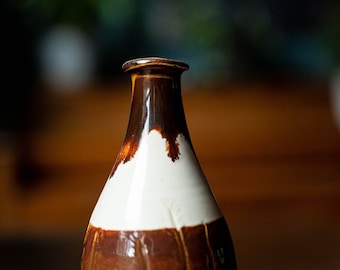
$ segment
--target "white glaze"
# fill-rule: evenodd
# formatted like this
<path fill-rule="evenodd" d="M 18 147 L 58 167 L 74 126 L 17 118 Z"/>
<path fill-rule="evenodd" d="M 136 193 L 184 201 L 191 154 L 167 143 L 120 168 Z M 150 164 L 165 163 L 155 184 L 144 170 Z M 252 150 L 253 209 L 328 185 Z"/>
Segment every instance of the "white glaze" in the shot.
<path fill-rule="evenodd" d="M 148 230 L 164 228 L 179 228 L 185 226 L 193 226 L 213 221 L 221 217 L 221 213 L 193 153 L 190 146 L 182 134 L 177 137 L 180 151 L 179 159 L 174 162 L 168 156 L 166 150 L 166 142 L 157 131 L 152 130 L 148 135 L 144 133 L 137 151 L 131 160 L 118 166 L 113 176 L 108 179 L 90 219 L 90 225 L 108 230 Z"/>

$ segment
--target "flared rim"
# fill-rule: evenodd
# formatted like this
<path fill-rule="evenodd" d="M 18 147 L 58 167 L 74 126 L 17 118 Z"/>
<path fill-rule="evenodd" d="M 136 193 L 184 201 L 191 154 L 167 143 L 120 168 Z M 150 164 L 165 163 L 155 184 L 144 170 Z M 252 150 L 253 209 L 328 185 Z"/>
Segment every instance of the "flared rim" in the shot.
<path fill-rule="evenodd" d="M 137 69 L 148 66 L 156 66 L 154 67 L 160 66 L 164 66 L 174 68 L 179 70 L 180 71 L 184 71 L 189 69 L 189 65 L 181 61 L 166 58 L 156 57 L 145 57 L 143 58 L 137 58 L 130 60 L 126 61 L 122 66 L 123 71 L 126 72 L 135 69 Z"/>

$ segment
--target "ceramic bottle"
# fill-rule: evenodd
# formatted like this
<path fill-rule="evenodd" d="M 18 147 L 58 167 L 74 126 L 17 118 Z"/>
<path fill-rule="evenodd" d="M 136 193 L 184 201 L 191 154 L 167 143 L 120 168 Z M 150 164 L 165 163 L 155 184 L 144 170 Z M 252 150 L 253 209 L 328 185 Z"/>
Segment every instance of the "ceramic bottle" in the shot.
<path fill-rule="evenodd" d="M 188 65 L 182 62 L 163 58 L 151 57 L 127 61 L 123 66 L 123 70 L 131 74 L 132 92 L 130 115 L 125 138 L 115 163 L 91 216 L 85 237 L 82 261 L 82 270 L 108 270 L 119 269 L 123 270 L 208 269 L 236 269 L 235 256 L 231 237 L 225 220 L 199 164 L 192 145 L 186 123 L 181 96 L 181 73 L 188 69 Z"/>

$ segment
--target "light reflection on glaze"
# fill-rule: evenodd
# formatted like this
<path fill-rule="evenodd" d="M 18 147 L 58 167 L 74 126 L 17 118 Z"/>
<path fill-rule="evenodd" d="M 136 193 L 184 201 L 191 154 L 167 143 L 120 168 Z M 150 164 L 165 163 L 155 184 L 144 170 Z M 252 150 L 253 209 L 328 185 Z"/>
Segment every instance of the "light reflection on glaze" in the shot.
<path fill-rule="evenodd" d="M 114 269 L 129 270 L 164 270 L 169 269 L 174 270 L 178 269 L 192 270 L 196 269 L 213 270 L 225 269 L 234 270 L 236 269 L 233 247 L 227 226 L 223 218 L 212 222 L 195 226 L 186 226 L 179 229 L 167 229 L 132 231 L 109 231 L 94 227 L 90 225 L 86 234 L 85 241 L 82 264 L 82 270 L 109 270 Z M 95 241 L 95 245 L 89 245 Z"/>
<path fill-rule="evenodd" d="M 235 270 L 236 266 L 232 243 L 227 225 L 212 194 L 194 153 L 186 124 L 181 95 L 180 74 L 189 67 L 185 64 L 177 61 L 158 58 L 135 59 L 125 63 L 122 69 L 131 73 L 132 83 L 132 96 L 129 123 L 123 144 L 114 166 L 92 214 L 84 243 L 82 270 L 125 270 L 226 269 Z"/>
<path fill-rule="evenodd" d="M 114 175 L 108 180 L 94 210 L 90 221 L 94 226 L 112 230 L 123 229 L 136 230 L 166 228 L 179 228 L 183 226 L 193 226 L 206 222 L 210 222 L 222 216 L 205 178 L 198 164 L 190 145 L 181 134 L 177 139 L 182 154 L 179 159 L 174 162 L 167 156 L 166 147 L 166 142 L 157 131 L 152 130 L 148 135 L 143 136 L 140 146 L 133 159 L 128 162 L 119 164 Z"/>

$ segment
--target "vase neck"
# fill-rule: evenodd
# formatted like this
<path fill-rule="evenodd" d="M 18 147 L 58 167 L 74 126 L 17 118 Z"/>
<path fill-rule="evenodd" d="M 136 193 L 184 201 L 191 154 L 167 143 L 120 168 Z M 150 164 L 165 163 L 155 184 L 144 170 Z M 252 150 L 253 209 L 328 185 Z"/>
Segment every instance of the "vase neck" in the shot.
<path fill-rule="evenodd" d="M 161 59 L 163 62 L 154 61 L 151 63 L 142 62 L 144 64 L 125 66 L 125 69 L 131 73 L 132 88 L 132 96 L 129 121 L 126 134 L 121 152 L 116 163 L 117 167 L 122 162 L 127 162 L 133 157 L 138 149 L 141 140 L 152 131 L 158 132 L 166 142 L 166 148 L 168 156 L 173 161 L 179 158 L 179 149 L 177 141 L 177 136 L 181 134 L 191 144 L 184 113 L 181 92 L 181 74 L 187 67 L 184 63 Z"/>

